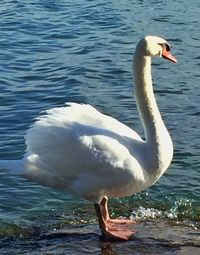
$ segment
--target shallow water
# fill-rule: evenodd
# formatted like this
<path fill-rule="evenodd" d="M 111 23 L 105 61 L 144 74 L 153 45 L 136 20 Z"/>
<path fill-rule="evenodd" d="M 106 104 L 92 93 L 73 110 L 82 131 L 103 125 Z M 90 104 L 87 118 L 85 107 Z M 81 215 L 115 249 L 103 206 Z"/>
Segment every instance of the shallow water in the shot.
<path fill-rule="evenodd" d="M 24 135 L 29 126 L 34 122 L 34 118 L 43 110 L 57 106 L 62 106 L 65 102 L 70 101 L 90 103 L 102 111 L 117 118 L 136 130 L 143 136 L 142 128 L 132 96 L 132 79 L 131 68 L 132 54 L 139 39 L 147 34 L 159 35 L 169 40 L 172 45 L 172 50 L 179 63 L 175 65 L 160 59 L 154 59 L 153 74 L 157 99 L 161 111 L 166 124 L 172 136 L 175 148 L 174 160 L 166 174 L 153 186 L 147 190 L 128 198 L 111 201 L 113 216 L 122 215 L 142 220 L 167 218 L 186 223 L 194 229 L 198 226 L 200 212 L 199 187 L 200 173 L 199 98 L 200 94 L 199 79 L 199 67 L 200 63 L 199 46 L 199 14 L 200 4 L 196 0 L 188 1 L 184 0 L 176 1 L 135 1 L 126 0 L 114 1 L 66 1 L 23 0 L 15 1 L 7 0 L 0 7 L 0 22 L 1 26 L 0 45 L 0 159 L 14 159 L 22 157 L 25 149 L 24 142 Z M 19 177 L 11 176 L 2 169 L 0 173 L 0 234 L 3 245 L 12 243 L 18 245 L 18 237 L 24 234 L 23 229 L 30 231 L 35 226 L 43 231 L 60 228 L 66 224 L 71 223 L 95 222 L 95 218 L 92 205 L 85 201 L 65 193 L 55 191 L 24 180 Z M 91 243 L 96 235 L 88 237 Z M 32 246 L 40 244 L 34 241 Z M 11 247 L 8 254 L 12 254 Z M 45 254 L 45 248 L 41 251 Z M 30 237 L 30 248 L 32 242 Z"/>
<path fill-rule="evenodd" d="M 60 230 L 55 230 L 43 233 L 37 228 L 27 231 L 23 230 L 26 235 L 17 238 L 9 237 L 4 238 L 1 248 L 1 254 L 16 254 L 16 249 L 18 254 L 87 254 L 116 255 L 120 254 L 124 255 L 137 254 L 149 254 L 153 255 L 158 254 L 169 255 L 173 254 L 180 255 L 195 255 L 199 254 L 200 247 L 199 243 L 200 239 L 199 232 L 197 233 L 195 230 L 185 226 L 179 226 L 173 222 L 169 223 L 165 221 L 155 220 L 157 221 L 148 221 L 142 222 L 136 226 L 137 232 L 135 235 L 133 240 L 126 242 L 114 242 L 102 240 L 99 236 L 99 232 L 96 225 L 92 224 L 88 225 L 84 224 L 78 225 L 67 225 Z"/>

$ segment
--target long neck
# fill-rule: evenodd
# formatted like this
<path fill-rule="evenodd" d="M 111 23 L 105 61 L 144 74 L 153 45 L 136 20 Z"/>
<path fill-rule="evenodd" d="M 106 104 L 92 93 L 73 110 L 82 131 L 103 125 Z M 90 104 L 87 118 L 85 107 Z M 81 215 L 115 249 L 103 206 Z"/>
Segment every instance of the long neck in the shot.
<path fill-rule="evenodd" d="M 134 67 L 135 89 L 135 94 L 137 105 L 144 128 L 145 132 L 145 137 L 147 142 L 152 142 L 156 141 L 159 130 L 158 131 L 158 126 L 160 126 L 164 129 L 164 126 L 160 113 L 158 109 L 153 90 L 151 72 L 151 59 L 150 57 L 140 56 L 136 54 L 134 60 Z"/>
<path fill-rule="evenodd" d="M 155 98 L 153 90 L 151 72 L 151 57 L 144 56 L 140 53 L 135 52 L 134 61 L 134 67 L 135 89 L 135 94 L 137 105 L 144 128 L 145 132 L 146 143 L 145 143 L 148 150 L 148 154 L 153 168 L 156 166 L 158 168 L 166 168 L 171 161 L 173 152 L 173 148 L 171 139 L 167 130 L 162 120 Z"/>

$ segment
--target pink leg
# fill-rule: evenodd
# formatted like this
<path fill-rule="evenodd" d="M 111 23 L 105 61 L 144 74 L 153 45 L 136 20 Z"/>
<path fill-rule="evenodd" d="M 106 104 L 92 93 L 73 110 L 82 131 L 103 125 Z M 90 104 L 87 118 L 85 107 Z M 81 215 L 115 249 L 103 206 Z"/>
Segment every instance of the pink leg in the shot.
<path fill-rule="evenodd" d="M 130 240 L 135 232 L 135 230 L 133 230 L 133 225 L 137 224 L 134 221 L 125 219 L 110 219 L 107 205 L 108 199 L 107 197 L 103 197 L 102 202 L 101 200 L 100 204 L 95 204 L 95 208 L 96 212 L 99 222 L 99 226 L 102 232 L 102 236 L 106 239 L 121 240 Z"/>

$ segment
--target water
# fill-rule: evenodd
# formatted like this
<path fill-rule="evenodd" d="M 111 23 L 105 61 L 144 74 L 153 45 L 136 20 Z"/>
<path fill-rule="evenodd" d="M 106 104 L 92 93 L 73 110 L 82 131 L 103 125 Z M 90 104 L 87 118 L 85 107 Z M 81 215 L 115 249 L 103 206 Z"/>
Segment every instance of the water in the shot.
<path fill-rule="evenodd" d="M 175 148 L 174 159 L 166 174 L 153 186 L 147 190 L 128 198 L 111 201 L 113 216 L 121 215 L 136 218 L 142 221 L 146 221 L 154 219 L 167 219 L 188 224 L 194 228 L 198 227 L 200 208 L 199 198 L 200 190 L 199 182 L 200 174 L 199 98 L 200 94 L 199 79 L 200 75 L 199 70 L 200 63 L 199 46 L 199 14 L 200 4 L 196 0 L 162 1 L 155 0 L 147 1 L 114 0 L 104 1 L 74 1 L 66 0 L 60 1 L 28 0 L 5 0 L 0 7 L 0 22 L 1 26 L 0 45 L 0 159 L 14 159 L 22 157 L 25 149 L 24 142 L 24 135 L 36 116 L 42 111 L 57 106 L 62 106 L 65 102 L 70 101 L 90 103 L 102 111 L 120 120 L 136 130 L 143 136 L 143 131 L 132 96 L 132 78 L 131 69 L 132 55 L 139 39 L 148 34 L 158 35 L 167 39 L 173 45 L 172 50 L 179 63 L 175 65 L 160 59 L 154 59 L 153 75 L 157 100 L 165 122 L 172 136 Z M 41 242 L 32 242 L 35 233 L 42 232 L 82 223 L 95 223 L 95 217 L 92 205 L 86 201 L 68 194 L 52 190 L 10 175 L 2 169 L 0 173 L 0 235 L 4 244 L 1 254 L 16 254 L 14 246 L 19 248 L 18 254 L 45 254 L 45 248 L 41 248 Z M 20 242 L 21 238 L 27 238 L 30 250 Z M 92 254 L 103 254 L 102 249 L 93 247 Z M 5 249 L 11 241 L 15 243 L 9 252 Z M 86 236 L 90 243 L 96 237 Z M 62 254 L 52 249 L 52 254 Z M 85 254 L 89 254 L 89 250 L 81 250 Z M 36 249 L 42 253 L 33 253 Z"/>

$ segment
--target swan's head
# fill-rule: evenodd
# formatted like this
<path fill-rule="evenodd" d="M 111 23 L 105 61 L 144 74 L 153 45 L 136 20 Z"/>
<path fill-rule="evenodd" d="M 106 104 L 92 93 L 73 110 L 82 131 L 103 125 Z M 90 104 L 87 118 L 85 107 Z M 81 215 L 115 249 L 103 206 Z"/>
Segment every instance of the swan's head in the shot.
<path fill-rule="evenodd" d="M 170 53 L 170 44 L 165 40 L 159 37 L 155 36 L 146 36 L 145 38 L 141 40 L 138 44 L 139 49 L 142 51 L 144 55 L 152 57 L 153 56 L 159 56 L 169 60 L 175 63 L 177 62 L 176 58 Z"/>

